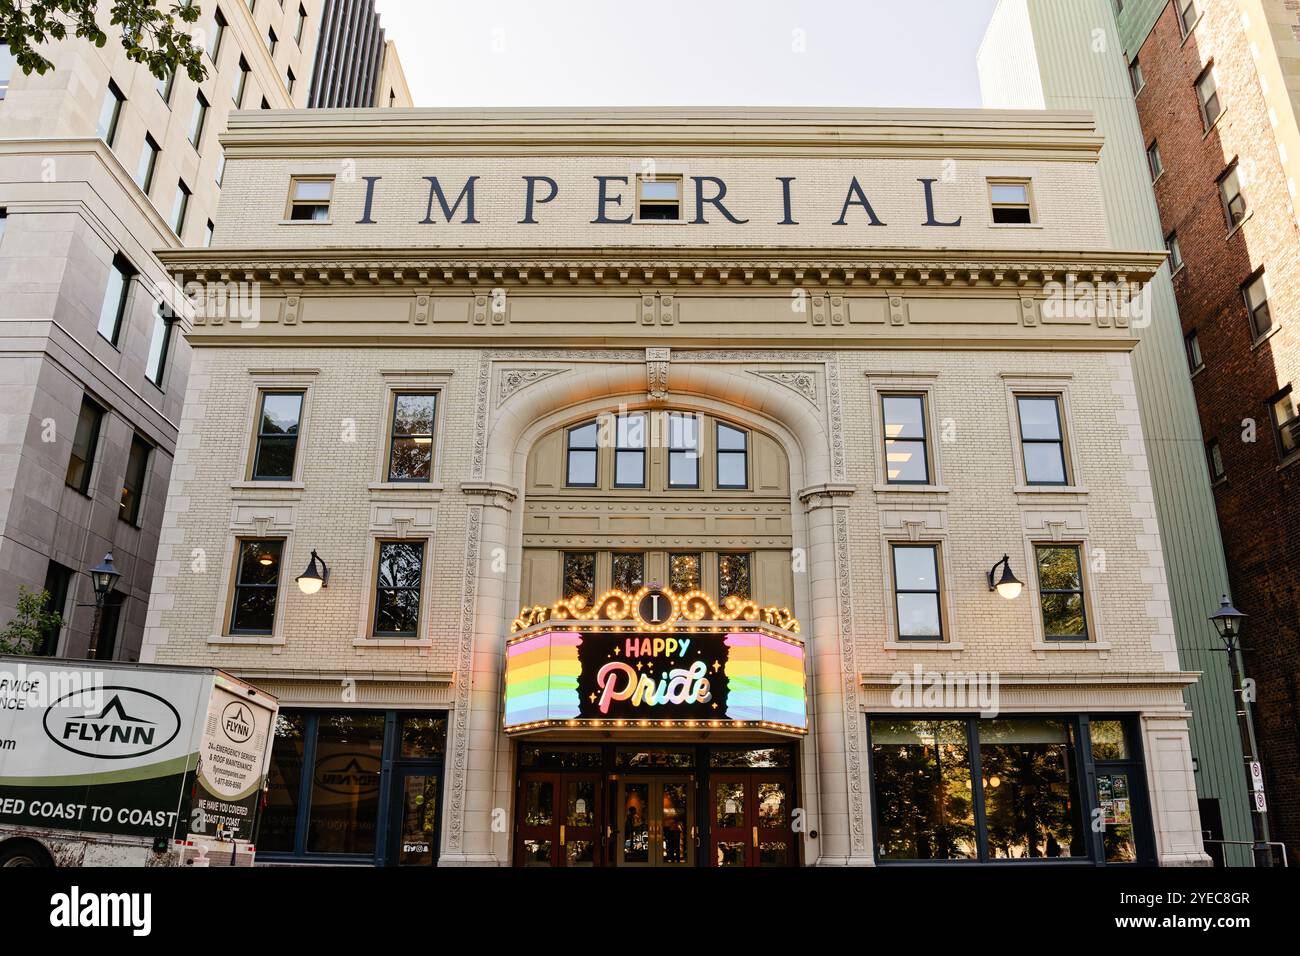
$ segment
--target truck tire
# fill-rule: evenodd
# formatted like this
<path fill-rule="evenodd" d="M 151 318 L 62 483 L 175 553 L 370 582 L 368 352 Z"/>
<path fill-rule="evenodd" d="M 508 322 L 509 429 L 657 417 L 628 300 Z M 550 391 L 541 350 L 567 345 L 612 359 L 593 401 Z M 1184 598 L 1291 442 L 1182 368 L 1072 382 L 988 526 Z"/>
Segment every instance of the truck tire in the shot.
<path fill-rule="evenodd" d="M 48 853 L 37 842 L 26 840 L 15 840 L 0 846 L 0 868 L 23 867 L 52 868 L 54 864 Z"/>

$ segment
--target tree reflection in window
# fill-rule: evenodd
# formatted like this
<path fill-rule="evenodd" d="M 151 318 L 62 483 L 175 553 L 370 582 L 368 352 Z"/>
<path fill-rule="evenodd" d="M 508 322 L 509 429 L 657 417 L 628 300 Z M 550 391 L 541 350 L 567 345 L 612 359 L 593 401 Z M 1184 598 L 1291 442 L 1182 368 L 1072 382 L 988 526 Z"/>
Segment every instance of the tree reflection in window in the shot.
<path fill-rule="evenodd" d="M 596 555 L 592 553 L 565 553 L 563 557 L 563 573 L 564 595 L 566 599 L 581 597 L 586 599 L 588 606 L 595 602 L 595 573 Z"/>
<path fill-rule="evenodd" d="M 1079 547 L 1075 546 L 1041 546 L 1036 549 L 1044 632 L 1046 640 L 1089 640 L 1084 599 L 1084 589 Z"/>
<path fill-rule="evenodd" d="M 722 553 L 718 555 L 719 569 L 719 586 L 718 595 L 720 602 L 733 595 L 745 599 L 751 598 L 751 580 L 750 555 L 746 553 L 734 554 Z"/>
<path fill-rule="evenodd" d="M 375 616 L 375 633 L 381 636 L 415 636 L 418 627 L 424 546 L 424 542 L 385 542 L 380 545 Z"/>
<path fill-rule="evenodd" d="M 682 594 L 701 588 L 701 569 L 702 559 L 700 554 L 696 553 L 680 554 L 670 554 L 669 561 L 669 587 L 675 594 Z"/>
<path fill-rule="evenodd" d="M 1044 859 L 1086 856 L 1080 813 L 1080 794 L 1075 771 L 1075 743 L 1072 725 L 1060 720 L 982 720 L 979 724 L 980 756 L 989 858 L 994 859 Z"/>
<path fill-rule="evenodd" d="M 434 423 L 435 419 L 436 395 L 432 393 L 420 394 L 399 394 L 395 396 L 391 436 L 389 471 L 388 480 L 393 482 L 408 481 L 429 481 L 432 473 Z"/>
<path fill-rule="evenodd" d="M 634 594 L 640 590 L 644 583 L 644 555 L 640 553 L 616 553 L 612 554 L 612 587 L 629 594 Z"/>
<path fill-rule="evenodd" d="M 872 720 L 871 733 L 877 820 L 877 851 L 880 859 L 937 860 L 975 859 L 978 853 L 972 793 L 971 764 L 965 721 L 906 721 Z"/>

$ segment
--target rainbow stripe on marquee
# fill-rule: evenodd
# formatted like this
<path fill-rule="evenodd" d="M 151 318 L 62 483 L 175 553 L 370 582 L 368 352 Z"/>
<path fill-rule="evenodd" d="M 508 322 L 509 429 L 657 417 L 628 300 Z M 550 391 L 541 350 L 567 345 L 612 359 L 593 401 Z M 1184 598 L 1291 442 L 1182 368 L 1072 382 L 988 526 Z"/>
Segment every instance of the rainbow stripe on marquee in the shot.
<path fill-rule="evenodd" d="M 578 677 L 581 669 L 577 650 L 583 639 L 577 632 L 549 632 L 508 645 L 505 681 L 505 726 L 511 726 L 538 721 L 572 719 L 579 715 Z"/>
<path fill-rule="evenodd" d="M 728 720 L 773 722 L 806 729 L 804 651 L 800 646 L 762 633 L 730 633 L 724 641 L 729 650 L 725 671 L 728 682 L 727 715 Z"/>

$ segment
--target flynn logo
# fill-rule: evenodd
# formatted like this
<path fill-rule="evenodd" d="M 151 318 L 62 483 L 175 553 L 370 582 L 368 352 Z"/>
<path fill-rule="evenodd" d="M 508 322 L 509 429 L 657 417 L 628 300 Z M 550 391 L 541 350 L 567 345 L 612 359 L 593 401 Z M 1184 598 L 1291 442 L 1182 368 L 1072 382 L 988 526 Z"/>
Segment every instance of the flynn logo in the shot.
<path fill-rule="evenodd" d="M 82 756 L 103 759 L 124 759 L 146 755 L 162 749 L 176 737 L 180 729 L 180 716 L 172 705 L 157 695 L 140 689 L 121 686 L 106 686 L 95 690 L 95 697 L 84 691 L 78 691 L 56 700 L 45 712 L 44 728 L 48 736 L 61 748 Z"/>
<path fill-rule="evenodd" d="M 243 701 L 234 701 L 224 708 L 221 718 L 221 729 L 228 739 L 236 743 L 244 743 L 252 737 L 255 727 L 255 723 L 249 708 Z"/>
<path fill-rule="evenodd" d="M 57 928 L 98 928 L 121 927 L 130 928 L 135 937 L 149 936 L 151 932 L 151 893 L 83 893 L 74 884 L 68 893 L 56 893 L 51 898 L 50 926 Z"/>

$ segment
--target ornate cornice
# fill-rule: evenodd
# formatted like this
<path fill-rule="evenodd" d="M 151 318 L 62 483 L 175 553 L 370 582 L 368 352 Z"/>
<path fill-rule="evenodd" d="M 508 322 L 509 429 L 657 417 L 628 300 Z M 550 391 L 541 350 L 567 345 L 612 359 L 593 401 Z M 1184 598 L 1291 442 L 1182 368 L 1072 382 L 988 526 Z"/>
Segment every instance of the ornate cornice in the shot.
<path fill-rule="evenodd" d="M 1164 252 L 943 250 L 893 249 L 783 249 L 778 257 L 750 248 L 665 249 L 613 247 L 605 249 L 546 250 L 497 248 L 485 249 L 192 249 L 164 250 L 158 257 L 175 276 L 184 280 L 261 282 L 286 288 L 327 287 L 339 294 L 382 288 L 481 290 L 495 288 L 598 287 L 812 288 L 848 290 L 926 288 L 1040 288 L 1051 281 L 1146 282 L 1166 260 Z"/>

